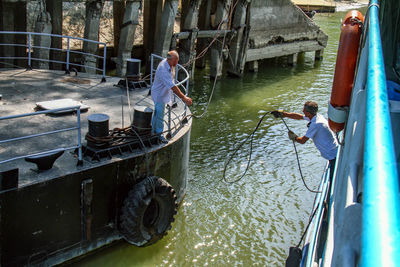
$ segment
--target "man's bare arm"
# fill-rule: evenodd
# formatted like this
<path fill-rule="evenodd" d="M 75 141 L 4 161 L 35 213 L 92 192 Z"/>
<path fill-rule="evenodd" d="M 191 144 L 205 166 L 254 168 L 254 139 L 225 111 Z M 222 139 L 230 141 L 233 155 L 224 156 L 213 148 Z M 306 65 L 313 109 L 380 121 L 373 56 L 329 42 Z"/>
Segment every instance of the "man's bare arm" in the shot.
<path fill-rule="evenodd" d="M 287 117 L 293 119 L 299 120 L 303 120 L 303 115 L 298 113 L 282 112 L 283 117 Z"/>

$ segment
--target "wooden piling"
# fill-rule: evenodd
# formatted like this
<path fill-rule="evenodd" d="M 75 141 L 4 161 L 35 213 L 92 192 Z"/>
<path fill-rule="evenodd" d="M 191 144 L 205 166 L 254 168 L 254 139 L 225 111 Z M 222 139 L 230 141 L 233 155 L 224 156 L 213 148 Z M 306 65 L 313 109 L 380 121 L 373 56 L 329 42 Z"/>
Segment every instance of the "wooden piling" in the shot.
<path fill-rule="evenodd" d="M 134 0 L 132 1 L 127 1 L 125 9 L 124 17 L 123 22 L 121 26 L 121 32 L 118 51 L 117 66 L 117 76 L 122 77 L 126 76 L 126 69 L 127 59 L 131 58 L 131 54 L 133 46 L 136 27 L 139 23 L 138 21 L 139 9 L 141 4 L 141 0 Z"/>

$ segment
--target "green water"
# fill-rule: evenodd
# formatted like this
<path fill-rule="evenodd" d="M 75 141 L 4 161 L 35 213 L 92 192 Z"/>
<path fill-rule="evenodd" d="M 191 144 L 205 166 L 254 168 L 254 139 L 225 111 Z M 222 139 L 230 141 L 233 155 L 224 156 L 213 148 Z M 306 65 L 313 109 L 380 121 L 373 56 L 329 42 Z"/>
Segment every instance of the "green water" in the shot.
<path fill-rule="evenodd" d="M 270 61 L 260 65 L 259 73 L 246 73 L 242 79 L 224 79 L 218 82 L 208 113 L 203 119 L 195 119 L 192 128 L 189 180 L 186 196 L 175 219 L 172 229 L 165 238 L 152 246 L 144 248 L 136 248 L 123 242 L 90 256 L 75 264 L 82 266 L 277 266 L 283 266 L 290 246 L 297 244 L 304 230 L 313 204 L 314 194 L 307 191 L 301 181 L 292 144 L 281 121 L 267 116 L 255 136 L 251 165 L 247 175 L 236 184 L 228 184 L 221 181 L 225 161 L 237 144 L 244 140 L 253 129 L 264 112 L 278 108 L 301 113 L 303 104 L 307 100 L 317 101 L 320 105 L 320 112 L 326 116 L 340 31 L 340 21 L 345 13 L 340 12 L 333 14 L 317 14 L 313 19 L 330 37 L 322 62 L 314 62 L 314 53 L 307 53 L 294 67 L 286 66 L 280 62 Z M 299 156 L 306 181 L 309 187 L 316 189 L 326 163 L 320 156 L 310 140 L 305 145 L 298 145 Z M 207 103 L 211 88 L 207 75 L 207 70 L 196 72 L 196 78 L 192 93 L 194 104 L 192 111 L 200 114 Z M 227 173 L 227 179 L 235 179 L 246 167 L 249 143 L 240 150 L 238 155 L 229 166 Z M 286 121 L 291 129 L 300 136 L 306 132 L 306 123 L 298 121 Z"/>

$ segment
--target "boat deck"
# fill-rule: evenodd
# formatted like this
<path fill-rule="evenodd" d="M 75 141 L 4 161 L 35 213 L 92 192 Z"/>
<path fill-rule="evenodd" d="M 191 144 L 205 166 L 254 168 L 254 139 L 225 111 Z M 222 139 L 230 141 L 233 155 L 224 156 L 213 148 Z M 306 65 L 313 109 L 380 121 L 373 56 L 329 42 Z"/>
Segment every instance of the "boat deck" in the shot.
<path fill-rule="evenodd" d="M 101 83 L 101 76 L 84 74 L 80 73 L 76 76 L 65 75 L 63 71 L 8 69 L 0 69 L 0 93 L 3 97 L 0 101 L 0 117 L 34 112 L 37 102 L 69 98 L 80 102 L 90 108 L 85 112 L 81 112 L 81 124 L 82 144 L 86 145 L 85 135 L 88 131 L 88 124 L 87 117 L 92 114 L 99 113 L 107 114 L 110 118 L 109 129 L 126 127 L 130 125 L 133 114 L 133 107 L 137 105 L 153 108 L 153 102 L 148 94 L 149 88 L 129 90 L 131 112 L 128 103 L 127 90 L 116 86 L 120 78 L 114 77 L 108 77 L 106 82 Z M 104 161 L 99 162 L 83 157 L 83 166 L 77 166 L 78 159 L 73 150 L 66 151 L 55 163 L 52 169 L 45 171 L 38 171 L 36 165 L 20 159 L 0 164 L 0 171 L 7 171 L 15 168 L 19 168 L 19 176 L 18 187 L 40 182 L 104 164 Z M 0 120 L 0 140 L 7 139 L 76 126 L 77 118 L 76 113 L 68 113 L 63 115 L 48 115 L 44 114 L 35 116 L 5 120 Z M 77 130 L 65 132 L 0 144 L 0 161 L 15 157 L 58 148 L 64 148 L 77 145 L 78 136 Z M 173 111 L 171 119 L 174 125 L 180 124 L 184 110 L 184 104 L 179 100 Z M 189 123 L 173 133 L 168 145 L 174 142 L 191 128 Z M 107 160 L 112 161 L 120 160 L 127 157 L 131 157 L 133 153 L 143 155 L 144 151 L 138 148 L 132 153 L 123 153 Z M 147 152 L 159 149 L 165 145 L 161 144 L 148 147 Z M 169 120 L 166 113 L 165 121 Z M 163 129 L 168 129 L 166 124 Z"/>

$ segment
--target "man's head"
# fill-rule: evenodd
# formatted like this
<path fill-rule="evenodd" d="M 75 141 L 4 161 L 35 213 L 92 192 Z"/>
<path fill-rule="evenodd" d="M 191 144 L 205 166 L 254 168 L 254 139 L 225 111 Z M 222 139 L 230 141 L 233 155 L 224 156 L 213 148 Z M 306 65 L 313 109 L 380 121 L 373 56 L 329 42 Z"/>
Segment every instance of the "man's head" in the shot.
<path fill-rule="evenodd" d="M 179 60 L 179 55 L 177 51 L 173 50 L 171 51 L 169 51 L 167 55 L 167 60 L 170 66 L 175 67 L 177 64 Z"/>
<path fill-rule="evenodd" d="M 303 112 L 304 113 L 306 117 L 312 118 L 317 114 L 318 110 L 318 104 L 315 102 L 311 101 L 307 101 L 306 103 L 305 101 Z"/>

